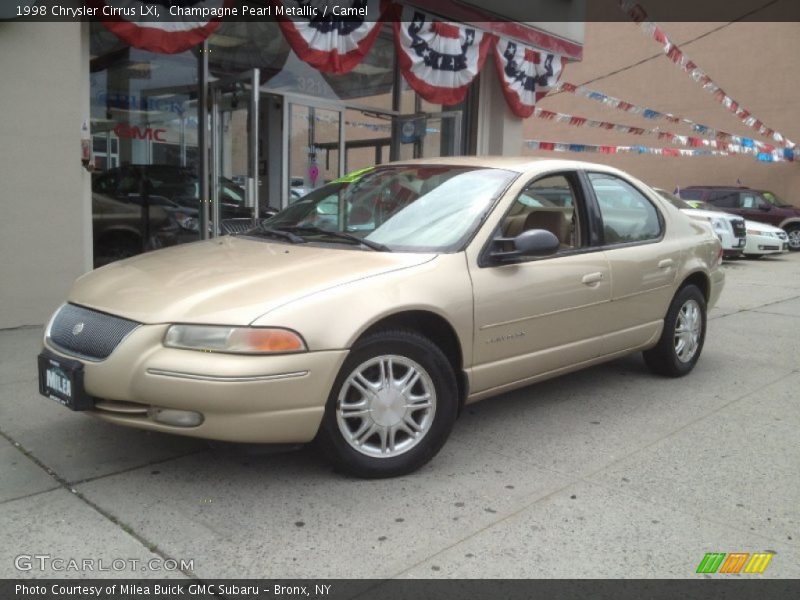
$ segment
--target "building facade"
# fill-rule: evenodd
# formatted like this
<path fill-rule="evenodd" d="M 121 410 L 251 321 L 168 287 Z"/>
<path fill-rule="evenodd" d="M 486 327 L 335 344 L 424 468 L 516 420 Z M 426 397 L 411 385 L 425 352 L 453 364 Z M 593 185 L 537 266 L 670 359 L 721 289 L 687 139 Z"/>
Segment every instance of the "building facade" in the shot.
<path fill-rule="evenodd" d="M 354 170 L 395 159 L 468 154 L 519 154 L 523 138 L 523 121 L 510 110 L 491 56 L 458 103 L 431 103 L 402 77 L 392 23 L 384 22 L 374 44 L 355 68 L 341 75 L 318 70 L 299 57 L 274 21 L 223 21 L 206 41 L 181 52 L 165 54 L 131 46 L 98 21 L 48 23 L 0 22 L 0 67 L 5 83 L 0 102 L 5 117 L 0 125 L 4 218 L 0 223 L 0 305 L 0 328 L 41 324 L 65 297 L 73 279 L 97 266 L 144 251 L 221 234 L 224 221 L 287 206 L 296 197 Z M 572 49 L 565 60 L 581 59 L 582 23 L 524 23 L 513 21 L 514 2 L 498 3 L 493 18 L 506 9 L 508 21 L 483 22 L 457 2 L 437 1 L 437 20 L 490 34 L 499 31 L 545 52 Z M 552 0 L 559 8 L 582 4 Z"/>

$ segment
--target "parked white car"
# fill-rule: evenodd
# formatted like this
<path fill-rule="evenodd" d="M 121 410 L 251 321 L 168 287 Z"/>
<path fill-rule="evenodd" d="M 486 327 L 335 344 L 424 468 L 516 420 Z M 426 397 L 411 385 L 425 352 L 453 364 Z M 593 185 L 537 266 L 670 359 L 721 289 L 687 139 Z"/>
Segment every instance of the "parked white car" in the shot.
<path fill-rule="evenodd" d="M 746 244 L 743 252 L 746 257 L 755 258 L 771 254 L 778 254 L 789 251 L 789 247 L 788 234 L 782 229 L 768 224 L 747 220 L 745 221 L 746 231 Z"/>
<path fill-rule="evenodd" d="M 690 217 L 694 219 L 709 222 L 712 226 L 714 232 L 721 241 L 725 258 L 735 258 L 747 253 L 747 239 L 749 235 L 749 228 L 742 217 L 728 213 L 722 212 L 702 202 L 688 202 L 662 189 L 653 188 L 656 192 Z"/>

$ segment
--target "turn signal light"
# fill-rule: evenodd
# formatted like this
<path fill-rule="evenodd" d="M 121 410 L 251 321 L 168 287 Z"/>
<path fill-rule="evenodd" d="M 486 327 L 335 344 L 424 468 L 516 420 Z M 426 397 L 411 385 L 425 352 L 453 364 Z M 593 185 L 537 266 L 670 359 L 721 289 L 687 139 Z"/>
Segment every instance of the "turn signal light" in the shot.
<path fill-rule="evenodd" d="M 164 345 L 168 347 L 213 352 L 256 354 L 302 352 L 307 350 L 305 343 L 299 334 L 287 329 L 280 328 L 234 327 L 179 324 L 170 326 L 164 338 Z"/>

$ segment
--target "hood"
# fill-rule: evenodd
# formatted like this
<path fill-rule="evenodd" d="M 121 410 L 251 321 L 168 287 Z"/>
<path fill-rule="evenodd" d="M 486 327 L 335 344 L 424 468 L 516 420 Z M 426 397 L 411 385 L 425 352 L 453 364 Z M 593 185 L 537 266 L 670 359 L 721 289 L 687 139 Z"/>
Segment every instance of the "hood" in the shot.
<path fill-rule="evenodd" d="M 784 233 L 783 229 L 767 224 L 761 222 L 757 222 L 749 220 L 745 220 L 745 225 L 747 230 L 751 230 L 768 232 L 775 233 Z"/>
<path fill-rule="evenodd" d="M 356 280 L 422 264 L 433 259 L 435 254 L 390 253 L 362 250 L 276 243 L 239 237 L 226 236 L 218 239 L 182 245 L 141 255 L 112 264 L 84 275 L 76 281 L 69 295 L 70 302 L 144 323 L 177 322 L 246 325 L 272 309 L 296 299 Z"/>
<path fill-rule="evenodd" d="M 681 209 L 681 211 L 691 217 L 696 218 L 710 219 L 711 218 L 723 218 L 729 220 L 742 220 L 743 217 L 729 213 L 699 209 Z"/>

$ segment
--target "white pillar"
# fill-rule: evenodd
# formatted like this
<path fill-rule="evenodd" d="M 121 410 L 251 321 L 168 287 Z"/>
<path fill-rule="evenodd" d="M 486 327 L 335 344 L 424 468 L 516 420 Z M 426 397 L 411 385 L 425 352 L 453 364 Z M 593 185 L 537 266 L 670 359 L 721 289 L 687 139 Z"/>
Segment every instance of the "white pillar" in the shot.
<path fill-rule="evenodd" d="M 481 73 L 479 84 L 478 129 L 477 136 L 477 154 L 484 155 L 518 156 L 522 154 L 523 134 L 523 120 L 511 112 L 502 91 L 495 67 L 490 56 L 487 60 Z"/>

